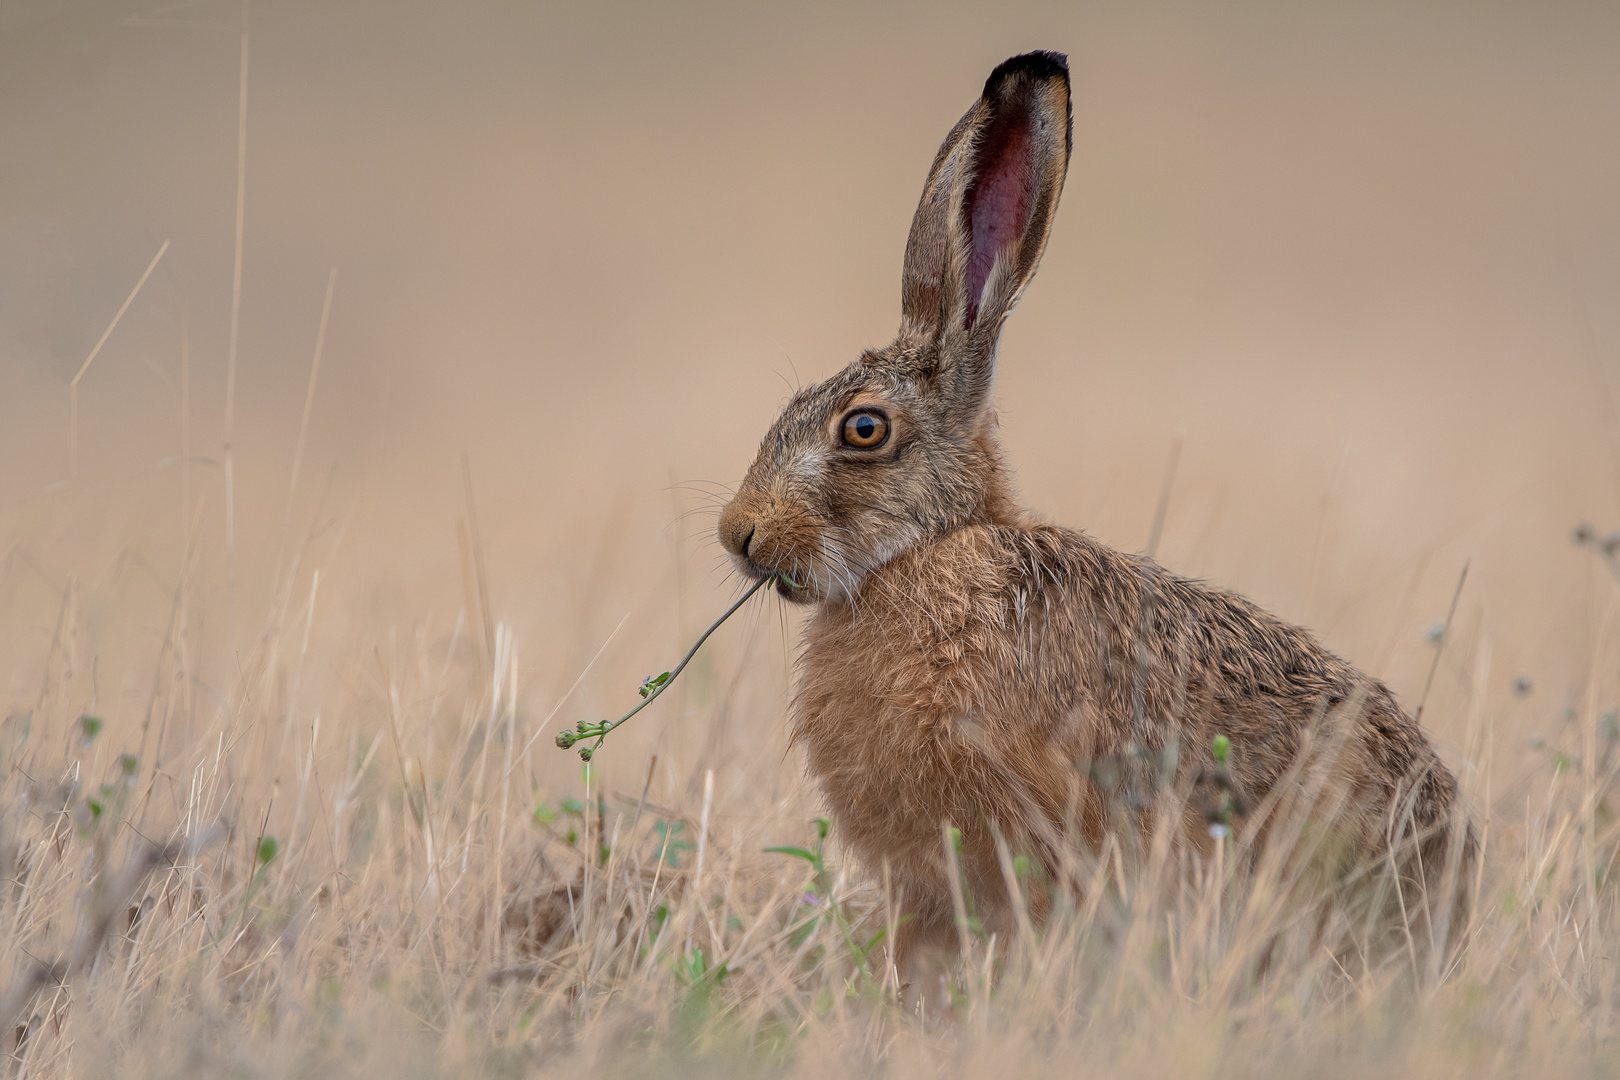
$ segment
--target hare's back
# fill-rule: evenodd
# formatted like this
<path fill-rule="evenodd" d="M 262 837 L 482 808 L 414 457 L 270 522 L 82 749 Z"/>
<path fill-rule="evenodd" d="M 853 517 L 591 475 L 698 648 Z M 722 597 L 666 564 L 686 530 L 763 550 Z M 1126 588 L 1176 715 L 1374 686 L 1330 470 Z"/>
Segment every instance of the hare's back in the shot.
<path fill-rule="evenodd" d="M 1043 527 L 1008 536 L 1008 548 L 1026 552 L 1021 580 L 1053 582 L 1041 591 L 1043 607 L 1065 610 L 1060 618 L 1042 612 L 1040 627 L 1059 626 L 1068 646 L 1096 656 L 1087 674 L 1106 724 L 1126 740 L 1157 747 L 1171 740 L 1198 756 L 1218 734 L 1229 738 L 1231 772 L 1259 798 L 1293 768 L 1307 743 L 1341 755 L 1335 769 L 1357 788 L 1354 800 L 1371 812 L 1383 813 L 1391 799 L 1404 799 L 1422 824 L 1438 820 L 1454 802 L 1455 782 L 1418 724 L 1401 707 L 1391 689 L 1325 648 L 1307 629 L 1282 620 L 1241 595 L 1173 574 L 1148 559 L 1124 554 L 1072 530 Z"/>

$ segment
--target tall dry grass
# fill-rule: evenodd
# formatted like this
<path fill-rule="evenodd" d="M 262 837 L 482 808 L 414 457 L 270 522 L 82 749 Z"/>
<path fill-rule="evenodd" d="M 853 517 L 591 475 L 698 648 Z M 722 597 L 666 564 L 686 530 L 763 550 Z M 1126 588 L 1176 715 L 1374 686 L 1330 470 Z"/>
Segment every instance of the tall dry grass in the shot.
<path fill-rule="evenodd" d="M 523 638 L 492 618 L 473 505 L 463 520 L 463 604 L 405 625 L 356 624 L 334 639 L 311 630 L 353 585 L 332 579 L 332 522 L 318 514 L 289 541 L 267 605 L 223 665 L 205 665 L 223 570 L 183 544 L 172 576 L 128 546 L 91 578 L 18 544 L 2 564 L 13 700 L 2 730 L 5 1067 L 15 1076 L 563 1075 L 861 1074 L 1360 1075 L 1602 1075 L 1615 1067 L 1617 783 L 1620 758 L 1612 676 L 1595 666 L 1565 726 L 1535 743 L 1526 769 L 1502 720 L 1515 706 L 1492 687 L 1490 639 L 1455 627 L 1427 646 L 1465 691 L 1439 700 L 1459 714 L 1429 721 L 1467 732 L 1457 764 L 1484 843 L 1475 903 L 1452 955 L 1416 943 L 1383 949 L 1388 930 L 1325 897 L 1341 948 L 1324 945 L 1321 898 L 1307 904 L 1280 862 L 1181 863 L 1153 838 L 1118 837 L 1076 858 L 1082 885 L 1048 922 L 1009 941 L 983 936 L 961 896 L 964 959 L 953 980 L 954 1018 L 909 1017 L 899 1005 L 884 941 L 895 920 L 883 883 L 845 864 L 775 735 L 737 724 L 779 725 L 781 683 L 756 646 L 769 623 L 724 628 L 678 688 L 683 699 L 662 721 L 654 708 L 572 777 L 550 737 L 583 708 L 567 669 L 537 696 Z M 135 674 L 146 689 L 107 700 L 106 684 Z M 623 622 L 574 663 L 588 674 Z M 1023 892 L 1041 885 L 1009 856 L 1005 870 Z"/>

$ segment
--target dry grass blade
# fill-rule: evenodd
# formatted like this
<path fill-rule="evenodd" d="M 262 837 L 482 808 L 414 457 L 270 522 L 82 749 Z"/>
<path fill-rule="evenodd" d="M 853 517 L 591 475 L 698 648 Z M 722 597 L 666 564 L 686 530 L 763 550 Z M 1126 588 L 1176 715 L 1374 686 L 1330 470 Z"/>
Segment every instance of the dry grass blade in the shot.
<path fill-rule="evenodd" d="M 118 324 L 170 246 L 170 242 L 166 238 L 70 382 L 70 474 L 75 478 L 78 474 L 78 388 L 80 382 Z"/>

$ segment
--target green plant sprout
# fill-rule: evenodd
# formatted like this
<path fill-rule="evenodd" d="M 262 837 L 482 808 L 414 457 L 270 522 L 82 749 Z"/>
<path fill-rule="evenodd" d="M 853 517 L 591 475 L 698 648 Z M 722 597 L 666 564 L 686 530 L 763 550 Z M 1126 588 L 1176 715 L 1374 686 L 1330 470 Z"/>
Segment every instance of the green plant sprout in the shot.
<path fill-rule="evenodd" d="M 1235 803 L 1231 789 L 1221 791 L 1220 801 L 1209 827 L 1210 836 L 1218 841 L 1225 841 L 1231 837 L 1231 824 Z M 1227 764 L 1231 746 L 1229 737 L 1223 734 L 1218 734 L 1213 737 L 1211 745 L 1211 754 L 1219 772 L 1219 779 L 1226 781 Z"/>
<path fill-rule="evenodd" d="M 789 941 L 796 951 L 814 931 L 820 917 L 820 909 L 825 906 L 840 934 L 851 957 L 865 976 L 871 977 L 869 957 L 887 933 L 887 928 L 881 929 L 863 944 L 855 936 L 853 926 L 843 906 L 833 895 L 833 875 L 825 860 L 824 850 L 831 823 L 829 817 L 816 818 L 817 839 L 813 850 L 791 846 L 776 846 L 763 849 L 768 853 L 779 854 L 802 860 L 808 864 L 812 874 L 809 891 L 800 899 L 800 908 L 808 909 L 807 916 L 793 928 Z"/>
<path fill-rule="evenodd" d="M 210 947 L 218 948 L 246 916 L 255 898 L 268 879 L 270 865 L 279 855 L 279 841 L 273 836 L 262 832 L 252 850 L 253 856 L 249 871 L 249 879 L 244 889 L 243 897 L 232 913 L 221 924 L 219 932 L 213 939 Z"/>
<path fill-rule="evenodd" d="M 1605 536 L 1599 534 L 1591 524 L 1583 522 L 1573 530 L 1572 539 L 1576 546 L 1593 548 L 1598 552 L 1611 575 L 1620 583 L 1620 529 Z"/>
<path fill-rule="evenodd" d="M 557 735 L 555 741 L 558 748 L 569 749 L 580 743 L 594 738 L 595 742 L 588 746 L 581 746 L 578 751 L 583 761 L 590 762 L 595 751 L 601 747 L 607 735 L 655 700 L 681 673 L 709 637 L 756 593 L 768 584 L 779 583 L 798 592 L 806 588 L 782 574 L 771 574 L 756 582 L 698 637 L 696 641 L 674 668 L 643 680 L 638 690 L 643 700 L 617 720 L 592 723 L 579 721 L 574 730 L 564 730 Z"/>

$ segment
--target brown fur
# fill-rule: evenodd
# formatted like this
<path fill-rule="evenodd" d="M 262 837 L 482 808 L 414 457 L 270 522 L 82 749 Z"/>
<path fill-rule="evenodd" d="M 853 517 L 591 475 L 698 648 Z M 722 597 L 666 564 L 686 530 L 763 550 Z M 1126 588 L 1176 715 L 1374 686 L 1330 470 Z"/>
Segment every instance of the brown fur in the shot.
<path fill-rule="evenodd" d="M 942 822 L 961 829 L 961 873 L 987 923 L 1011 926 L 997 836 L 1038 858 L 1054 881 L 1062 877 L 1069 844 L 1099 844 L 1111 820 L 1096 764 L 1130 759 L 1157 763 L 1189 801 L 1184 837 L 1208 845 L 1195 789 L 1212 778 L 1265 829 L 1281 796 L 1303 784 L 1306 745 L 1333 746 L 1334 789 L 1336 834 L 1357 857 L 1376 857 L 1420 837 L 1432 863 L 1458 797 L 1456 781 L 1387 688 L 1327 651 L 1309 635 L 1239 596 L 1173 575 L 1147 559 L 1119 553 L 1077 532 L 1039 523 L 1012 502 L 995 430 L 991 385 L 1000 327 L 1036 270 L 1061 190 L 1071 145 L 1067 64 L 1054 54 L 1029 54 L 997 67 L 981 98 L 947 137 L 930 172 L 907 245 L 900 330 L 895 342 L 793 396 L 718 526 L 722 543 L 748 575 L 788 574 L 801 588 L 778 587 L 789 600 L 815 605 L 805 635 L 793 729 L 828 800 L 838 834 L 876 870 L 887 865 L 909 915 L 900 948 L 953 939 L 955 930 Z M 890 424 L 887 442 L 864 451 L 842 442 L 843 418 L 859 410 L 877 410 Z M 1198 769 L 1216 733 L 1231 739 L 1228 770 Z M 1348 725 L 1335 742 L 1330 717 Z"/>

